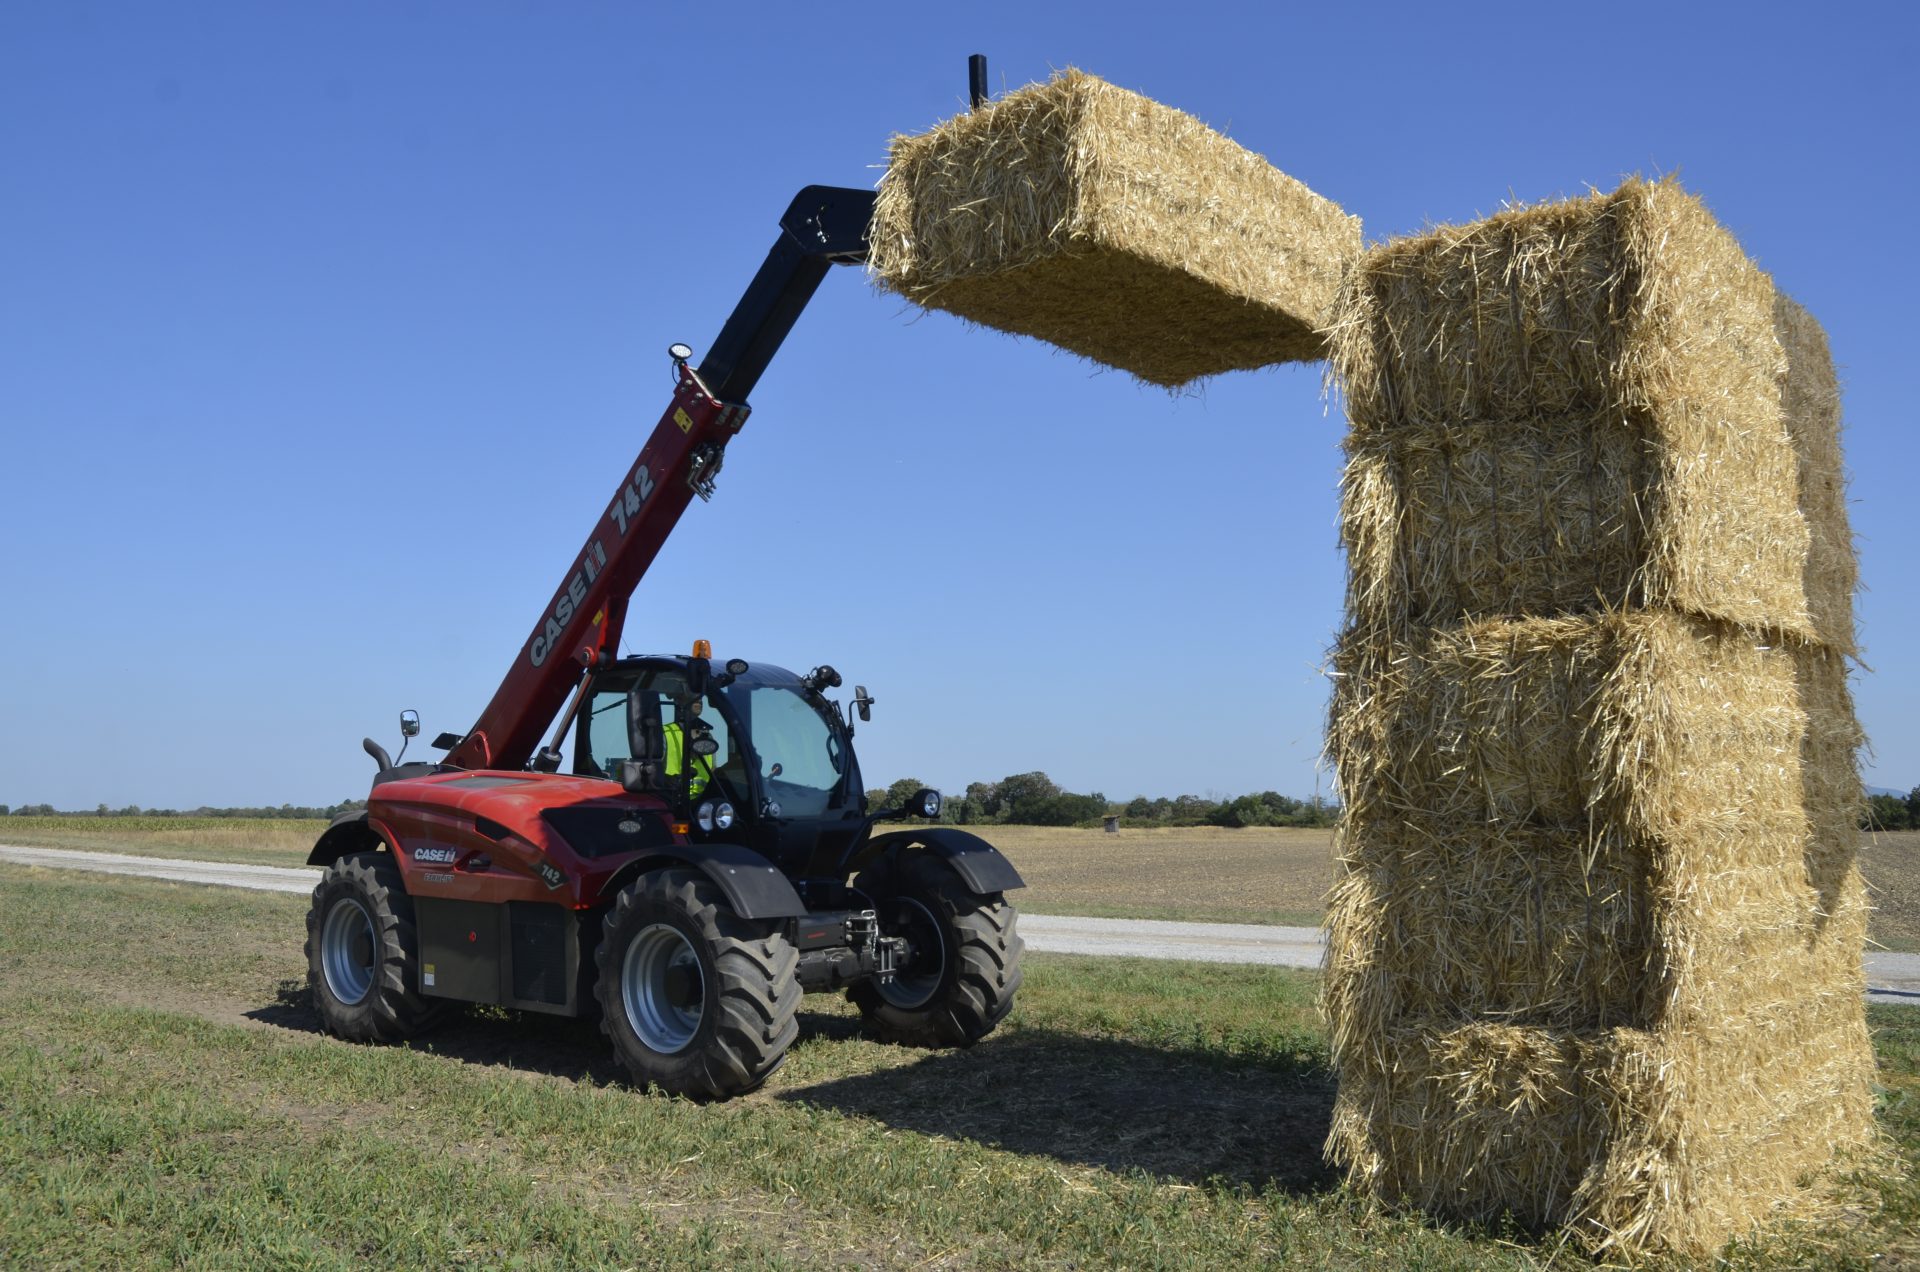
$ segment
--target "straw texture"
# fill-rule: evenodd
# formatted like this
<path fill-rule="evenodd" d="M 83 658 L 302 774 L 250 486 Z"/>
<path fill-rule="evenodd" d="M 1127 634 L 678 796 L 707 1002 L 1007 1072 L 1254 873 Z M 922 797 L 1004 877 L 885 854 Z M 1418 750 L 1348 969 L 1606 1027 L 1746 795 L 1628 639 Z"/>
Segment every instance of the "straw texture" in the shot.
<path fill-rule="evenodd" d="M 1032 335 L 1159 385 L 1173 386 L 1223 371 L 1325 357 L 1321 326 L 1342 274 L 1361 248 L 1360 221 L 1248 151 L 1179 111 L 1071 69 L 919 135 L 895 137 L 871 227 L 869 265 L 877 281 L 913 301 L 1004 331 Z"/>
<path fill-rule="evenodd" d="M 1773 1217 L 1818 1210 L 1822 1171 L 1875 1145 L 1860 956 L 1869 908 L 1856 863 L 1860 733 L 1847 684 L 1856 568 L 1844 503 L 1837 382 L 1823 334 L 1677 186 L 1631 182 L 1615 193 L 1518 211 L 1373 250 L 1350 274 L 1334 319 L 1335 369 L 1351 415 L 1341 529 L 1349 551 L 1348 625 L 1334 651 L 1328 743 L 1343 803 L 1324 992 L 1340 1089 L 1328 1150 L 1362 1192 L 1443 1213 L 1562 1229 L 1596 1252 L 1707 1254 Z"/>
<path fill-rule="evenodd" d="M 1672 183 L 1629 182 L 1614 193 L 1508 212 L 1471 226 L 1445 228 L 1369 252 L 1347 280 L 1333 324 L 1332 373 L 1352 423 L 1342 525 L 1351 560 L 1349 612 L 1357 622 L 1414 626 L 1473 617 L 1661 604 L 1851 651 L 1855 574 L 1838 446 L 1838 393 L 1831 359 L 1818 326 L 1776 288 L 1697 201 Z"/>
<path fill-rule="evenodd" d="M 1330 1145 L 1356 1185 L 1389 1199 L 1483 1220 L 1511 1212 L 1528 1224 L 1563 1225 L 1595 1248 L 1710 1250 L 1771 1215 L 1816 1201 L 1798 1182 L 1842 1151 L 1872 1144 L 1871 1051 L 1864 1024 L 1860 956 L 1868 907 L 1855 860 L 1858 743 L 1841 656 L 1819 647 L 1761 645 L 1732 625 L 1663 610 L 1585 617 L 1485 622 L 1435 630 L 1409 650 L 1349 638 L 1340 648 L 1330 743 L 1346 804 L 1330 911 L 1326 991 L 1340 1093 Z"/>

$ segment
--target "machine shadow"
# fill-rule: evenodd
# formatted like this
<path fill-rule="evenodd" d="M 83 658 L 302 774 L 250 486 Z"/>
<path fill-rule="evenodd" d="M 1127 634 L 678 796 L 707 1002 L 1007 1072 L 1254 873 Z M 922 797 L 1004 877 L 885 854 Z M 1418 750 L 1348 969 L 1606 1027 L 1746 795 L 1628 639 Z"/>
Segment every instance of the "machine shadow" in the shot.
<path fill-rule="evenodd" d="M 997 1034 L 970 1050 L 929 1052 L 907 1065 L 775 1091 L 775 1098 L 842 1112 L 922 1134 L 969 1140 L 1008 1151 L 1120 1172 L 1135 1171 L 1186 1184 L 1209 1183 L 1302 1195 L 1331 1190 L 1339 1180 L 1322 1158 L 1334 1101 L 1333 1076 L 1318 1065 L 1237 1067 L 1175 1049 L 1033 1029 L 1015 1029 Z M 834 1037 L 857 1032 L 857 1025 L 841 1019 L 809 1019 L 802 1013 L 803 1037 Z"/>
<path fill-rule="evenodd" d="M 778 1072 L 766 1092 L 771 1098 L 839 1112 L 922 1134 L 965 1139 L 1008 1151 L 1120 1172 L 1137 1171 L 1180 1183 L 1210 1183 L 1303 1195 L 1329 1190 L 1338 1180 L 1322 1158 L 1335 1093 L 1331 1074 L 1316 1064 L 1235 1066 L 1195 1051 L 1015 1027 L 966 1050 L 898 1053 L 910 1060 L 869 1073 L 789 1086 Z M 631 1085 L 595 1022 L 481 1008 L 451 1016 L 413 1046 L 459 1062 L 605 1085 Z M 272 1028 L 316 1035 L 323 1033 L 304 981 L 283 980 L 270 1003 L 244 1015 Z M 851 1042 L 862 1035 L 854 1018 L 802 1010 L 801 1042 Z"/>
<path fill-rule="evenodd" d="M 458 1010 L 412 1044 L 413 1048 L 468 1064 L 503 1068 L 604 1085 L 627 1084 L 628 1074 L 614 1057 L 596 1021 L 485 1008 Z M 277 1028 L 317 1035 L 324 1033 L 304 980 L 281 980 L 272 1003 L 244 1014 L 248 1019 Z"/>

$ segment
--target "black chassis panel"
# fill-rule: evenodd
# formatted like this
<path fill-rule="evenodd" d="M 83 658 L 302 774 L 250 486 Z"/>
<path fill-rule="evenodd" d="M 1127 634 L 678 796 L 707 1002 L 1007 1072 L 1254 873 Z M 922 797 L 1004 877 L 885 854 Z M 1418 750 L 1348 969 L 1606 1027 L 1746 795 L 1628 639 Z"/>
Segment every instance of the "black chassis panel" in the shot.
<path fill-rule="evenodd" d="M 421 964 L 422 994 L 567 1016 L 578 1015 L 581 950 L 577 916 L 567 907 L 527 902 L 496 904 L 420 897 L 414 899 Z"/>

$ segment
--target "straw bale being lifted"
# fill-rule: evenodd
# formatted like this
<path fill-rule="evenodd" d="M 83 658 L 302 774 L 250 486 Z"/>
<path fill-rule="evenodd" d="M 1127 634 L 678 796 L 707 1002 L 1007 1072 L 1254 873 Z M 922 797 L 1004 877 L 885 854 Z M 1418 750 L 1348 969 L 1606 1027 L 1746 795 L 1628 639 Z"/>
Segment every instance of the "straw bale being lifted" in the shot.
<path fill-rule="evenodd" d="M 1757 268 L 1700 204 L 1673 183 L 1630 181 L 1614 193 L 1512 211 L 1472 225 L 1441 229 L 1369 252 L 1350 277 L 1334 322 L 1334 369 L 1352 426 L 1342 519 L 1351 559 L 1349 610 L 1355 622 L 1409 626 L 1488 616 L 1645 605 L 1669 605 L 1845 650 L 1854 646 L 1851 598 L 1856 580 L 1837 439 L 1838 390 L 1820 329 Z"/>
<path fill-rule="evenodd" d="M 919 304 L 1006 331 L 1034 336 L 1156 384 L 1173 386 L 1223 371 L 1325 357 L 1321 326 L 1344 269 L 1361 250 L 1360 220 L 1188 115 L 1071 69 L 920 134 L 895 138 L 871 226 L 870 268 L 883 284 Z"/>

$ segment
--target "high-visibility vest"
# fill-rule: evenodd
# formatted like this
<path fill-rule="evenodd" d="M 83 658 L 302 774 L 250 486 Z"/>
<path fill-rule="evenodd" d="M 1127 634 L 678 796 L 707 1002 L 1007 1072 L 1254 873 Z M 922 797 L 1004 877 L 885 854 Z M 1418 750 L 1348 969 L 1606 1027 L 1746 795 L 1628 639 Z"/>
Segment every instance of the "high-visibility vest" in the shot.
<path fill-rule="evenodd" d="M 685 762 L 685 744 L 682 726 L 675 722 L 664 725 L 666 760 L 665 772 L 671 777 L 677 777 L 682 773 Z M 712 758 L 696 753 L 693 758 L 692 772 L 688 780 L 690 798 L 698 798 L 712 779 Z"/>

